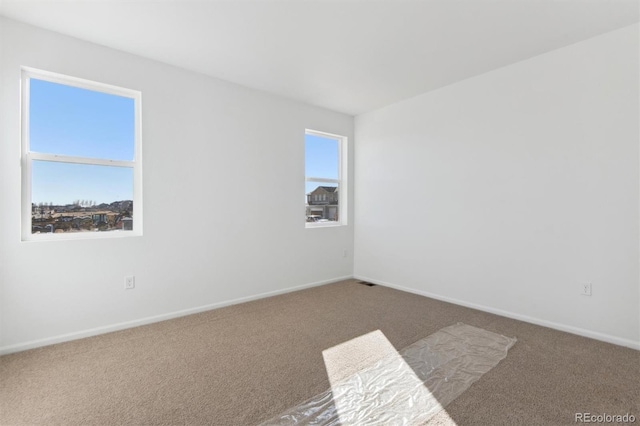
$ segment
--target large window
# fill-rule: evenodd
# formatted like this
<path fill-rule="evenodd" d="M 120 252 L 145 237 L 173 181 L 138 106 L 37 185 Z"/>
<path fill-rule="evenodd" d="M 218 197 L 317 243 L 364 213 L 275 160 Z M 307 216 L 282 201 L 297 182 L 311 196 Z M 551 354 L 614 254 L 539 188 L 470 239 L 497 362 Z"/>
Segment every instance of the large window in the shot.
<path fill-rule="evenodd" d="M 22 240 L 141 235 L 142 228 L 140 92 L 24 67 L 22 76 Z"/>
<path fill-rule="evenodd" d="M 307 130 L 305 134 L 305 195 L 306 227 L 316 227 L 336 225 L 345 225 L 347 220 L 346 169 L 347 138 L 345 137 L 311 130 Z"/>

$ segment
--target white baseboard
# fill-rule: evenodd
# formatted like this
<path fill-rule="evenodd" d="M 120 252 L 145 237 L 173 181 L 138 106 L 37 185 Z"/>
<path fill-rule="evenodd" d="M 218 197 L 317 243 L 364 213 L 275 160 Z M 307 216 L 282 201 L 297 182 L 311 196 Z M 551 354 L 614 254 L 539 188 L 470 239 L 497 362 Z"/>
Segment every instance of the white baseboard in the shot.
<path fill-rule="evenodd" d="M 423 291 L 397 285 L 355 274 L 354 278 L 360 280 L 395 289 L 466 307 L 502 316 L 509 318 L 566 332 L 621 346 L 628 347 L 633 349 L 640 350 L 640 343 L 632 340 L 590 330 L 545 320 L 515 313 L 482 305 L 476 304 Z"/>
<path fill-rule="evenodd" d="M 344 276 L 283 289 L 216 303 L 196 307 L 172 312 L 114 324 L 55 336 L 2 347 L 0 347 L 0 355 L 4 355 L 45 346 L 79 339 L 121 330 L 149 324 L 198 313 L 232 305 L 283 294 L 344 280 L 351 279 L 353 276 Z"/>

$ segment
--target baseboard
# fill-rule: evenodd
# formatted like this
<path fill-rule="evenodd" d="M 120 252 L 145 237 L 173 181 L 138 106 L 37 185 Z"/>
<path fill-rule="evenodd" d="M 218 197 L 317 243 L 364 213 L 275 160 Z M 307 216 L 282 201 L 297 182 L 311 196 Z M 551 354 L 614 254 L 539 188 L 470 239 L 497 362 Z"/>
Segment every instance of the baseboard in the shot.
<path fill-rule="evenodd" d="M 395 289 L 462 306 L 498 315 L 517 320 L 570 333 L 621 346 L 628 347 L 633 349 L 640 350 L 640 342 L 611 335 L 549 321 L 512 312 L 472 303 L 424 291 L 414 289 L 382 281 L 359 275 L 355 275 L 354 278 L 360 280 Z"/>
<path fill-rule="evenodd" d="M 0 347 L 0 355 L 3 355 L 74 340 L 121 330 L 176 318 L 224 307 L 260 299 L 288 293 L 353 278 L 350 276 L 344 276 L 287 288 L 269 292 L 196 307 L 120 323 L 99 327 L 89 329 L 26 342 L 8 346 Z"/>

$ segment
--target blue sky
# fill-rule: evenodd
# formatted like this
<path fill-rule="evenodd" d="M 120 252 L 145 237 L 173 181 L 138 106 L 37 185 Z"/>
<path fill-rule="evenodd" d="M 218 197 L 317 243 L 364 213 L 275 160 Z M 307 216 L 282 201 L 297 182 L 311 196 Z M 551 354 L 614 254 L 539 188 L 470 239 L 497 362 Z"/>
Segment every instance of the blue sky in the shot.
<path fill-rule="evenodd" d="M 40 80 L 32 78 L 30 82 L 30 148 L 31 152 L 50 153 L 82 157 L 131 161 L 134 157 L 134 133 L 135 119 L 133 99 Z M 133 169 L 127 168 L 37 161 L 32 162 L 32 202 L 59 205 L 69 204 L 76 200 L 91 200 L 98 204 L 133 199 Z M 318 136 L 305 134 L 305 176 L 337 179 L 339 175 L 339 145 L 337 140 Z M 305 193 L 311 192 L 318 186 L 333 186 L 327 183 L 305 182 Z"/>
<path fill-rule="evenodd" d="M 312 177 L 338 179 L 339 175 L 339 145 L 337 140 L 313 135 L 305 134 L 305 176 Z M 305 193 L 309 193 L 319 186 L 336 186 L 335 184 L 316 182 L 305 182 Z"/>
<path fill-rule="evenodd" d="M 76 200 L 83 200 L 94 201 L 98 204 L 133 199 L 133 168 L 113 167 L 39 161 L 32 161 L 32 202 L 37 203 L 42 202 L 47 203 L 51 202 L 55 205 L 63 205 L 70 204 Z"/>
<path fill-rule="evenodd" d="M 53 153 L 73 156 L 119 160 L 134 160 L 134 133 L 135 119 L 133 99 L 49 82 L 31 78 L 30 83 L 30 113 L 29 120 L 30 148 L 31 152 Z M 99 203 L 133 199 L 133 169 L 126 168 L 34 161 L 32 171 L 32 203 L 70 204 L 75 200 L 91 200 Z"/>

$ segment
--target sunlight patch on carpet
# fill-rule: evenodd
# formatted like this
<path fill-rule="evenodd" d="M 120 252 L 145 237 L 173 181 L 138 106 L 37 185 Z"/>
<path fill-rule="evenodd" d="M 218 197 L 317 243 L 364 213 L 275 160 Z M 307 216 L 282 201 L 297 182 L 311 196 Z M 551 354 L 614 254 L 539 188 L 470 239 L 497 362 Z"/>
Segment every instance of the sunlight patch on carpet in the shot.
<path fill-rule="evenodd" d="M 516 342 L 516 338 L 510 338 L 472 326 L 459 323 L 442 329 L 397 352 L 380 329 L 323 351 L 324 358 L 331 389 L 308 400 L 263 423 L 265 425 L 411 425 L 428 421 L 506 357 L 508 351 Z"/>

